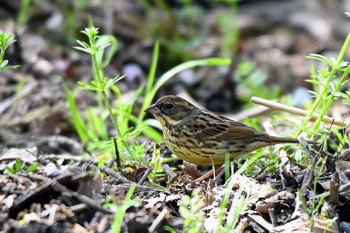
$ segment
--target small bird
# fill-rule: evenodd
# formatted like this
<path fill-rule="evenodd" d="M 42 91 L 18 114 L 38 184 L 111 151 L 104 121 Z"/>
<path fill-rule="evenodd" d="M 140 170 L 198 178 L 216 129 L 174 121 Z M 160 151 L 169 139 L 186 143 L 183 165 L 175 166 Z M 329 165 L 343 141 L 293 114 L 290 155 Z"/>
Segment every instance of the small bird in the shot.
<path fill-rule="evenodd" d="M 148 113 L 152 114 L 161 124 L 166 145 L 170 150 L 174 154 L 185 161 L 199 165 L 219 165 L 225 163 L 225 157 L 228 153 L 231 159 L 236 159 L 259 148 L 282 143 L 299 143 L 298 139 L 271 136 L 266 133 L 257 131 L 253 128 L 243 123 L 237 122 L 217 114 L 204 109 L 200 109 L 187 101 L 177 96 L 169 95 L 160 98 L 155 103 L 145 110 Z"/>

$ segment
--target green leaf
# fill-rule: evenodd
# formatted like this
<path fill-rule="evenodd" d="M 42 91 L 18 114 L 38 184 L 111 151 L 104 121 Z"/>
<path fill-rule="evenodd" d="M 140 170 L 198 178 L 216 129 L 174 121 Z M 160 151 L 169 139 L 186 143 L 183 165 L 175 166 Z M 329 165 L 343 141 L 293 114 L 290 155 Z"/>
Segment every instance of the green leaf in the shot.
<path fill-rule="evenodd" d="M 3 61 L 0 65 L 1 68 L 6 66 L 8 64 L 8 60 L 3 60 Z"/>
<path fill-rule="evenodd" d="M 120 206 L 118 206 L 116 211 L 114 215 L 112 226 L 112 232 L 117 233 L 119 233 L 121 228 L 122 221 L 125 215 L 125 213 L 128 208 L 132 206 L 139 206 L 140 204 L 140 202 L 139 201 L 131 200 L 132 195 L 134 192 L 136 185 L 137 184 L 132 184 L 129 189 L 123 202 Z"/>
<path fill-rule="evenodd" d="M 97 38 L 99 39 L 96 42 L 96 61 L 98 65 L 99 66 L 103 68 L 107 67 L 110 64 L 111 60 L 114 56 L 117 51 L 118 45 L 117 39 L 114 36 L 110 35 L 103 35 Z M 105 48 L 110 47 L 107 49 Z"/>
<path fill-rule="evenodd" d="M 89 90 L 98 92 L 102 92 L 100 91 L 103 90 L 100 85 L 97 81 L 94 80 L 89 83 L 78 81 L 79 88 L 83 89 L 84 90 Z"/>
<path fill-rule="evenodd" d="M 12 168 L 7 166 L 6 169 L 9 173 L 14 174 L 16 174 L 16 171 Z"/>
<path fill-rule="evenodd" d="M 165 230 L 171 233 L 176 233 L 176 230 L 169 226 L 164 226 L 164 230 Z"/>
<path fill-rule="evenodd" d="M 99 113 L 101 114 L 96 114 L 95 110 L 91 107 L 90 106 L 87 110 L 87 113 L 88 127 L 93 133 L 90 134 L 90 140 L 97 143 L 101 140 L 98 138 L 102 138 L 104 140 L 109 140 L 107 125 L 105 124 L 106 118 L 105 114 Z"/>
<path fill-rule="evenodd" d="M 125 77 L 124 75 L 122 76 L 117 76 L 112 79 L 108 80 L 107 85 L 106 83 L 106 88 L 109 88 L 119 81 Z"/>
<path fill-rule="evenodd" d="M 7 59 L 6 61 L 5 59 L 6 63 L 2 62 L 4 63 L 0 64 L 0 71 L 2 71 L 10 69 L 16 69 L 21 66 L 17 65 L 13 66 L 6 66 L 7 62 L 8 64 Z"/>
<path fill-rule="evenodd" d="M 21 160 L 17 158 L 15 162 L 15 165 L 16 171 L 23 171 L 23 166 Z"/>
<path fill-rule="evenodd" d="M 75 99 L 74 94 L 68 87 L 64 82 L 64 86 L 66 91 L 66 97 L 68 101 L 68 104 L 72 118 L 74 125 L 75 129 L 76 129 L 80 139 L 83 143 L 86 143 L 88 140 L 89 139 L 88 130 L 79 112 L 75 103 Z"/>
<path fill-rule="evenodd" d="M 0 48 L 4 54 L 5 49 L 6 51 L 7 49 L 10 45 L 16 41 L 16 40 L 13 39 L 13 34 L 6 32 L 0 32 Z"/>
<path fill-rule="evenodd" d="M 317 60 L 318 60 L 323 62 L 327 64 L 328 64 L 329 60 L 328 58 L 322 55 L 318 54 L 311 54 L 305 57 L 310 59 Z"/>
<path fill-rule="evenodd" d="M 72 47 L 78 50 L 91 55 L 92 53 L 92 51 L 90 45 L 85 42 L 77 40 L 76 42 L 80 45 L 80 47 L 78 46 L 74 46 Z"/>
<path fill-rule="evenodd" d="M 41 165 L 37 162 L 34 162 L 33 164 L 28 167 L 28 172 L 33 172 Z"/>
<path fill-rule="evenodd" d="M 102 65 L 103 63 L 102 59 L 103 60 L 105 49 L 106 48 L 112 43 L 110 37 L 112 36 L 103 35 L 97 38 L 99 39 L 97 40 L 95 45 L 96 47 L 96 62 L 98 65 L 98 66 L 103 68 L 104 66 Z M 109 54 L 110 58 L 113 56 L 115 51 L 111 51 L 112 53 L 113 54 Z M 109 65 L 107 64 L 106 64 L 104 65 Z"/>

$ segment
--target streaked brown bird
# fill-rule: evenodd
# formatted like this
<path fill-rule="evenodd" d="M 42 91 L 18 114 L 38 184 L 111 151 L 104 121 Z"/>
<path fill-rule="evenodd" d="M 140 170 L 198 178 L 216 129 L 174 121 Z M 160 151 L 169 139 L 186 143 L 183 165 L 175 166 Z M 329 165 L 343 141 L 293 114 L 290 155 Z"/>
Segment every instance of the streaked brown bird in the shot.
<path fill-rule="evenodd" d="M 275 137 L 263 132 L 259 132 L 247 125 L 232 120 L 204 109 L 200 109 L 183 99 L 177 96 L 169 95 L 158 99 L 155 103 L 145 110 L 148 113 L 152 114 L 161 124 L 163 131 L 163 136 L 166 144 L 172 153 L 185 161 L 199 165 L 219 165 L 224 163 L 226 154 L 229 154 L 231 159 L 236 159 L 259 148 L 282 143 L 299 143 L 298 139 L 292 138 Z"/>

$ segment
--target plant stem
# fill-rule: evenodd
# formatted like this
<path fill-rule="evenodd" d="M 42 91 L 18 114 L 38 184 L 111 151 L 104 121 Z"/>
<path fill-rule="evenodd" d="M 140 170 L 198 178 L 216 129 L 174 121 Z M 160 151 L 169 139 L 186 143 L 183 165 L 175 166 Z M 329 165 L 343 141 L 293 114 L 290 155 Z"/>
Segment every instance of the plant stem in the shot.
<path fill-rule="evenodd" d="M 95 52 L 92 56 L 94 68 L 95 68 L 96 74 L 99 82 L 103 88 L 101 89 L 101 93 L 104 101 L 109 113 L 109 115 L 113 124 L 113 125 L 117 131 L 119 137 L 122 143 L 130 155 L 132 155 L 132 153 L 127 143 L 121 134 L 121 132 L 115 119 L 114 116 L 107 94 L 103 86 L 104 86 L 104 83 L 102 75 L 102 71 L 99 67 L 96 57 L 96 53 Z"/>
<path fill-rule="evenodd" d="M 325 104 L 324 104 L 320 115 L 317 119 L 312 128 L 314 130 L 316 130 L 320 124 L 320 123 L 330 107 L 330 106 L 333 102 L 334 98 L 334 93 L 332 93 L 328 98 Z M 350 71 L 350 66 L 348 66 L 344 72 L 337 85 L 334 91 L 334 92 L 338 92 L 343 85 L 343 83 L 348 76 Z"/>
<path fill-rule="evenodd" d="M 331 96 L 327 98 L 327 100 L 323 107 L 319 117 L 313 125 L 312 129 L 315 130 L 318 128 L 323 117 L 327 112 L 334 99 L 334 93 L 339 91 L 342 86 L 345 79 L 347 78 L 350 71 L 350 66 L 348 66 L 341 77 L 336 87 L 332 92 Z M 341 68 L 340 66 L 342 62 L 346 52 L 350 44 L 350 33 L 349 33 L 340 52 L 336 62 L 336 66 L 334 67 L 333 68 L 328 80 L 327 81 L 327 86 L 324 87 L 322 95 L 317 96 L 320 102 L 321 98 L 326 92 L 330 83 L 335 75 Z"/>
<path fill-rule="evenodd" d="M 345 54 L 350 44 L 350 33 L 349 33 L 336 61 L 336 64 L 333 66 L 331 71 L 327 78 L 327 80 L 322 90 L 318 95 L 309 112 L 307 116 L 303 119 L 301 131 L 299 131 L 298 135 L 300 134 L 302 130 L 306 128 L 306 125 L 312 117 L 312 116 L 321 103 L 322 99 L 324 99 L 327 93 L 328 89 L 328 88 L 336 73 L 340 70 L 340 66 L 343 60 Z M 314 130 L 318 128 L 323 117 L 326 113 L 331 103 L 333 102 L 334 96 L 331 96 L 327 101 L 312 128 Z M 337 86 L 338 90 L 344 80 L 343 75 L 339 87 L 339 83 Z"/>

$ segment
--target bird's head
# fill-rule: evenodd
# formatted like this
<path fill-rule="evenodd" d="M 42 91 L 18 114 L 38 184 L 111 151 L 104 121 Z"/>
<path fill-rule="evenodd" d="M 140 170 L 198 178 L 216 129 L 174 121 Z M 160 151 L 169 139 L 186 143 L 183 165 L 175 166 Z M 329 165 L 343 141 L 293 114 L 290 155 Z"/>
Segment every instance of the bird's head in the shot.
<path fill-rule="evenodd" d="M 176 125 L 182 121 L 184 119 L 191 114 L 191 113 L 196 107 L 187 101 L 177 96 L 169 95 L 159 98 L 155 103 L 145 110 L 146 112 L 151 114 L 160 122 L 163 127 L 167 125 Z"/>

